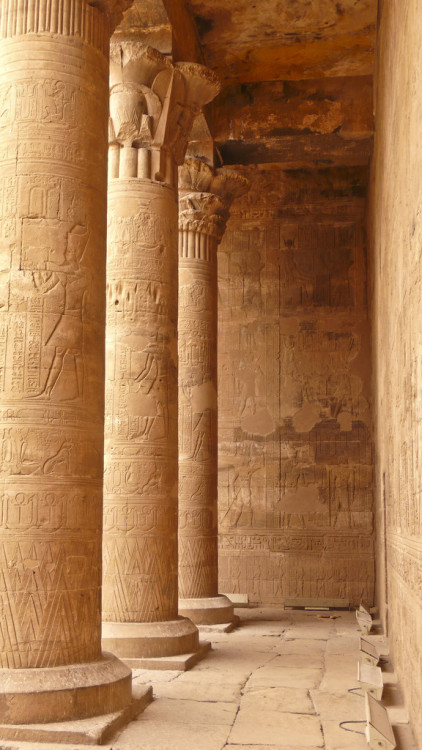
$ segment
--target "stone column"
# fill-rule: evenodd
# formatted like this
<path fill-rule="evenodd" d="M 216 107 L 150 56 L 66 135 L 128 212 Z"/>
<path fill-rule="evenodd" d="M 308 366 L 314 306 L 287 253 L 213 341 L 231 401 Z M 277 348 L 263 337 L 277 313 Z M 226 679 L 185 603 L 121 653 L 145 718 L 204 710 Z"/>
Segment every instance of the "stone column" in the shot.
<path fill-rule="evenodd" d="M 109 35 L 115 21 L 113 2 L 89 3 L 84 0 L 2 0 L 0 22 L 0 432 L 0 724 L 27 724 L 65 721 L 117 711 L 131 701 L 131 672 L 113 656 L 101 654 L 100 630 L 104 372 L 104 307 L 106 228 L 106 190 Z"/>
<path fill-rule="evenodd" d="M 129 658 L 168 656 L 198 651 L 198 630 L 188 619 L 178 617 L 177 540 L 178 443 L 177 427 L 177 165 L 182 163 L 194 115 L 219 92 L 218 82 L 208 69 L 194 63 L 173 63 L 152 48 L 131 41 L 112 44 L 110 108 L 110 146 L 108 230 L 105 473 L 103 643 L 116 654 Z"/>
<path fill-rule="evenodd" d="M 218 594 L 218 577 L 217 456 L 217 247 L 223 236 L 232 200 L 247 191 L 248 181 L 239 174 L 223 168 L 214 170 L 200 159 L 186 159 L 183 166 L 179 168 L 179 467 L 179 611 L 198 625 L 228 623 L 234 621 L 233 606 L 227 597 Z"/>

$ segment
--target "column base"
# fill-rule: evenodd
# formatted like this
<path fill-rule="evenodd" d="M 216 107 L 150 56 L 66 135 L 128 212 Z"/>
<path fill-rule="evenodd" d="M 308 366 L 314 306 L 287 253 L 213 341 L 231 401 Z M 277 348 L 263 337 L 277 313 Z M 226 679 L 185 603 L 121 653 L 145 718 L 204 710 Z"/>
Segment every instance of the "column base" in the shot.
<path fill-rule="evenodd" d="M 89 718 L 116 712 L 127 708 L 132 703 L 132 677 L 130 669 L 112 654 L 103 653 L 101 659 L 95 662 L 76 664 L 47 668 L 19 669 L 0 669 L 0 720 L 2 725 L 48 724 L 52 722 L 63 722 Z"/>
<path fill-rule="evenodd" d="M 133 669 L 139 669 L 159 671 L 160 670 L 183 671 L 188 671 L 203 659 L 204 659 L 211 649 L 211 643 L 206 641 L 200 641 L 198 650 L 194 652 L 172 656 L 154 657 L 133 659 L 129 658 L 122 659 L 126 665 Z"/>
<path fill-rule="evenodd" d="M 109 742 L 117 731 L 121 729 L 134 719 L 153 701 L 152 686 L 134 685 L 131 703 L 125 708 L 116 712 L 91 718 L 46 724 L 6 725 L 0 723 L 0 740 L 6 740 L 14 742 L 21 742 L 90 745 L 99 745 Z"/>
<path fill-rule="evenodd" d="M 188 619 L 180 616 L 177 620 L 146 623 L 125 623 L 103 622 L 102 627 L 102 647 L 111 651 L 122 659 L 137 659 L 178 656 L 178 655 L 195 653 L 199 648 L 199 633 L 195 625 Z"/>
<path fill-rule="evenodd" d="M 219 595 L 215 597 L 187 598 L 179 599 L 179 614 L 189 618 L 196 625 L 214 625 L 226 623 L 232 623 L 235 619 L 233 605 L 227 597 L 223 595 Z"/>

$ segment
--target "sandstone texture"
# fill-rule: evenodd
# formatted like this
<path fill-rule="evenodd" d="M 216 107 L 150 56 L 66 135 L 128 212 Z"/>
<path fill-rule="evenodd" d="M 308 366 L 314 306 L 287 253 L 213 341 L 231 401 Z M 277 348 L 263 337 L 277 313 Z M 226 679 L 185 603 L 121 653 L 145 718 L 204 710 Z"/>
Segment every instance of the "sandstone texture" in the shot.
<path fill-rule="evenodd" d="M 101 9 L 84 2 L 20 3 L 12 1 L 2 4 L 0 31 L 0 80 L 1 248 L 0 325 L 1 350 L 0 381 L 1 478 L 0 523 L 0 721 L 10 725 L 84 718 L 122 709 L 131 702 L 131 673 L 116 657 L 102 656 L 100 639 L 104 344 L 104 318 L 108 64 L 109 35 L 121 7 L 104 3 Z"/>
<path fill-rule="evenodd" d="M 422 231 L 420 200 L 422 188 L 419 125 L 422 114 L 420 87 L 421 53 L 418 39 L 421 26 L 420 5 L 412 1 L 407 6 L 403 16 L 395 3 L 384 3 L 380 19 L 376 111 L 377 125 L 372 177 L 370 219 L 372 271 L 375 380 L 374 389 L 378 459 L 376 471 L 377 523 L 377 596 L 397 669 L 417 736 L 422 738 L 422 599 L 421 595 L 422 563 L 421 491 L 420 452 L 422 403 L 421 398 L 421 354 L 422 340 L 420 323 L 422 282 L 420 256 Z"/>
<path fill-rule="evenodd" d="M 199 624 L 217 624 L 234 620 L 233 606 L 226 597 L 218 596 L 218 543 L 217 534 L 218 514 L 217 491 L 218 458 L 217 421 L 217 247 L 224 233 L 232 199 L 247 191 L 248 183 L 243 176 L 233 171 L 222 169 L 214 170 L 199 158 L 188 158 L 179 169 L 179 307 L 178 330 L 179 376 L 179 610 Z"/>
<path fill-rule="evenodd" d="M 178 256 L 177 165 L 182 163 L 194 115 L 218 92 L 218 80 L 205 67 L 191 63 L 173 65 L 156 49 L 130 40 L 113 43 L 110 84 L 108 245 L 107 278 L 106 386 L 104 549 L 103 645 L 126 658 L 170 656 L 197 651 L 199 645 L 197 629 L 182 619 L 178 620 L 177 533 L 178 428 L 177 417 L 177 352 Z M 143 626 L 147 623 L 157 623 L 157 629 Z"/>
<path fill-rule="evenodd" d="M 219 250 L 219 462 L 220 590 L 248 593 L 250 601 L 275 603 L 291 597 L 343 597 L 357 604 L 363 592 L 372 601 L 374 580 L 373 534 L 373 454 L 370 409 L 370 369 L 369 324 L 366 296 L 366 271 L 363 198 L 367 173 L 360 169 L 334 169 L 311 172 L 284 172 L 277 166 L 245 169 L 252 189 L 232 207 L 232 214 Z"/>

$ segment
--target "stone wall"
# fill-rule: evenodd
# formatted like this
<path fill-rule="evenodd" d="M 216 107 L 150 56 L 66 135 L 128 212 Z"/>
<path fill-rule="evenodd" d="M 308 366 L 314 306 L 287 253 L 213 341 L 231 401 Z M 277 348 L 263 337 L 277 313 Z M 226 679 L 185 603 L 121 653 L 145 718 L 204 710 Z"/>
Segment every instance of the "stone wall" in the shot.
<path fill-rule="evenodd" d="M 422 145 L 420 137 L 422 114 L 422 51 L 420 43 L 422 20 L 420 1 L 412 0 L 404 4 L 395 0 L 384 4 L 379 28 L 376 128 L 370 220 L 373 250 L 372 277 L 373 281 L 374 359 L 376 363 L 375 403 L 377 445 L 376 489 L 377 507 L 377 598 L 388 634 L 394 663 L 414 725 L 415 736 L 422 737 L 422 540 L 421 516 L 422 476 L 422 271 L 421 258 L 422 236 Z"/>
<path fill-rule="evenodd" d="M 248 593 L 251 601 L 278 605 L 287 597 L 346 597 L 357 604 L 362 594 L 372 600 L 374 576 L 372 495 L 373 455 L 369 397 L 370 375 L 369 327 L 366 299 L 366 265 L 364 223 L 364 196 L 367 179 L 366 170 L 358 168 L 283 172 L 277 164 L 264 168 L 244 168 L 252 184 L 250 192 L 232 208 L 232 217 L 219 251 L 219 461 L 220 591 Z"/>

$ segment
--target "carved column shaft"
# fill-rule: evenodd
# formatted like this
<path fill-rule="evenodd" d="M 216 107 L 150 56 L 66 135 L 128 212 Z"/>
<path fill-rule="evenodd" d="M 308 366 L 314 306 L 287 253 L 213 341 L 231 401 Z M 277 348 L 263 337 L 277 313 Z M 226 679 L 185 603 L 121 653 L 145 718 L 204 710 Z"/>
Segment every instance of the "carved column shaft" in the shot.
<path fill-rule="evenodd" d="M 0 511 L 0 723 L 24 723 L 58 721 L 117 710 L 131 699 L 130 672 L 119 661 L 101 658 L 100 637 L 103 434 L 104 322 L 108 60 L 109 31 L 112 11 L 106 2 L 100 9 L 81 0 L 27 1 L 12 0 L 1 3 L 0 30 L 0 230 L 2 266 L 0 281 L 0 468 L 2 484 Z M 78 704 L 77 689 L 84 688 L 85 700 Z M 33 695 L 42 690 L 43 700 Z"/>
<path fill-rule="evenodd" d="M 179 612 L 189 617 L 197 624 L 209 624 L 233 621 L 233 607 L 226 597 L 218 596 L 217 439 L 217 248 L 225 229 L 230 204 L 234 196 L 245 191 L 247 183 L 241 176 L 224 169 L 214 170 L 198 159 L 187 159 L 179 174 L 179 428 Z"/>
<path fill-rule="evenodd" d="M 124 42 L 112 48 L 109 203 L 106 398 L 104 557 L 104 596 L 103 600 L 104 642 L 111 650 L 128 657 L 160 656 L 195 651 L 198 647 L 198 631 L 187 619 L 178 619 L 177 544 L 177 455 L 177 164 L 182 159 L 192 119 L 199 105 L 209 101 L 218 89 L 215 79 L 201 66 L 186 64 L 173 65 L 154 49 L 137 44 Z"/>

